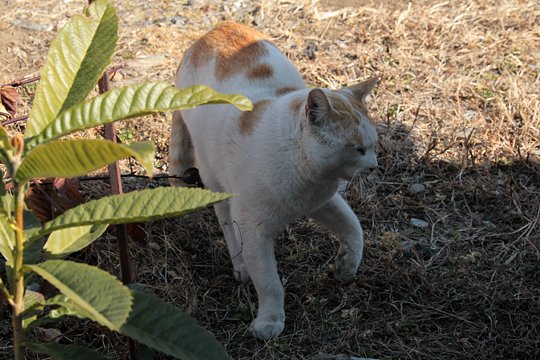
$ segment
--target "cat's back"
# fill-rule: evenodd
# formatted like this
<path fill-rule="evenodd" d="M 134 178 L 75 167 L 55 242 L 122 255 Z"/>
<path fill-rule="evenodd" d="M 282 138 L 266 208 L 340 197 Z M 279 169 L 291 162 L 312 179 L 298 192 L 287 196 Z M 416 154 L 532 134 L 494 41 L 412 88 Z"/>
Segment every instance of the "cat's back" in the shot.
<path fill-rule="evenodd" d="M 185 54 L 177 74 L 176 84 L 180 87 L 184 87 L 199 84 L 210 86 L 219 91 L 226 92 L 237 92 L 245 94 L 254 102 L 264 98 L 278 96 L 294 89 L 304 88 L 305 86 L 300 74 L 295 67 L 273 44 L 266 36 L 251 28 L 230 21 L 226 21 L 203 36 L 192 45 Z"/>

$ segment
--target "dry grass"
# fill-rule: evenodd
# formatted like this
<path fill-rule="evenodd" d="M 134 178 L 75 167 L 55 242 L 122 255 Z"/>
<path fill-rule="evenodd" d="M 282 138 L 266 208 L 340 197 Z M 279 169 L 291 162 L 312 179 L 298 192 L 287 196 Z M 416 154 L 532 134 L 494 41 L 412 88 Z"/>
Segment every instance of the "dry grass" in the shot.
<path fill-rule="evenodd" d="M 336 284 L 331 275 L 331 260 L 337 246 L 331 235 L 303 220 L 287 230 L 279 240 L 278 260 L 286 291 L 286 330 L 279 338 L 265 343 L 251 338 L 247 329 L 257 301 L 252 286 L 235 283 L 223 238 L 212 211 L 207 210 L 183 218 L 147 224 L 150 245 L 133 244 L 132 251 L 140 281 L 152 288 L 164 299 L 185 309 L 219 339 L 235 359 L 309 359 L 318 353 L 355 355 L 389 359 L 540 359 L 540 228 L 540 6 L 537 1 L 479 0 L 472 2 L 415 1 L 411 4 L 354 0 L 307 2 L 283 0 L 259 3 L 253 1 L 219 2 L 199 0 L 188 6 L 179 1 L 118 1 L 117 8 L 122 19 L 121 38 L 115 62 L 128 64 L 117 84 L 159 78 L 171 81 L 182 53 L 199 35 L 226 18 L 250 24 L 273 37 L 277 45 L 296 63 L 310 85 L 337 87 L 377 74 L 383 78 L 370 105 L 375 118 L 379 119 L 381 170 L 372 177 L 352 181 L 346 195 L 366 229 L 366 252 L 357 280 L 347 285 Z M 55 29 L 82 7 L 83 1 L 8 1 L 7 11 L 0 11 L 0 37 L 2 44 L 0 83 L 37 72 L 53 33 L 25 29 L 13 24 L 34 24 Z M 166 172 L 169 121 L 160 115 L 125 124 L 123 130 L 138 139 L 153 139 L 160 149 L 155 167 Z M 114 358 L 125 358 L 125 341 L 112 334 L 96 336 L 96 328 L 71 321 L 64 325 L 64 342 L 92 343 Z M 110 235 L 78 256 L 113 272 L 118 268 L 113 239 Z M 103 193 L 105 185 L 85 182 L 86 193 L 95 196 Z M 427 227 L 412 226 L 411 219 L 424 220 Z M 6 335 L 1 352 L 8 354 L 9 339 Z M 156 185 L 139 181 L 128 185 L 135 187 Z"/>

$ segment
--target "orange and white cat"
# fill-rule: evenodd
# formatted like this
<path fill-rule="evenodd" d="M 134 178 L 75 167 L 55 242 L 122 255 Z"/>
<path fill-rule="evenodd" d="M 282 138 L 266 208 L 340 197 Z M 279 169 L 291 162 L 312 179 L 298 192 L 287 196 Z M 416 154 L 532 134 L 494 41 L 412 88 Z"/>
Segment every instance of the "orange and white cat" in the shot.
<path fill-rule="evenodd" d="M 258 313 L 250 328 L 254 336 L 263 340 L 278 336 L 284 330 L 284 291 L 278 273 L 274 250 L 275 240 L 288 224 L 299 217 L 308 216 L 335 233 L 341 241 L 335 263 L 335 277 L 346 282 L 354 277 L 361 261 L 363 248 L 363 232 L 357 217 L 337 191 L 342 181 L 351 179 L 357 172 L 369 172 L 378 166 L 374 150 L 377 140 L 376 131 L 367 114 L 365 99 L 377 83 L 377 79 L 371 78 L 356 85 L 338 90 L 307 88 L 297 69 L 265 36 L 245 26 L 230 22 L 225 22 L 202 37 L 186 52 L 177 74 L 176 85 L 181 88 L 201 83 L 224 93 L 240 93 L 249 97 L 254 104 L 253 112 L 242 112 L 230 105 L 209 105 L 174 113 L 173 118 L 170 151 L 170 174 L 181 176 L 188 168 L 197 167 L 205 188 L 239 195 L 214 207 L 224 234 L 237 278 L 243 281 L 252 280 L 258 295 Z"/>

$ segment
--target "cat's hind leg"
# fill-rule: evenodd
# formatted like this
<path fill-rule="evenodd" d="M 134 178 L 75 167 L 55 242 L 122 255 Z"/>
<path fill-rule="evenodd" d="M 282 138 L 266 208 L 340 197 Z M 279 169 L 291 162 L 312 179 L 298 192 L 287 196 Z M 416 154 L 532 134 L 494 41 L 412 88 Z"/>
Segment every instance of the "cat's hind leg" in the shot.
<path fill-rule="evenodd" d="M 230 213 L 230 199 L 216 204 L 215 203 L 214 208 L 224 235 L 228 248 L 231 259 L 233 264 L 234 274 L 237 280 L 244 282 L 248 281 L 250 277 L 244 262 L 242 253 L 243 247 L 242 239 L 237 237 L 237 231 L 235 231 L 236 224 L 233 220 Z"/>
<path fill-rule="evenodd" d="M 178 178 L 184 176 L 186 171 L 187 170 L 195 167 L 195 159 L 193 146 L 190 133 L 185 123 L 180 111 L 175 111 L 172 118 L 170 143 L 169 150 L 169 174 L 177 177 L 169 179 L 169 181 L 171 186 L 188 186 L 182 179 Z"/>
<path fill-rule="evenodd" d="M 355 277 L 357 271 L 362 258 L 363 248 L 363 230 L 357 217 L 347 203 L 337 192 L 329 201 L 310 214 L 308 216 L 331 231 L 338 236 L 340 243 L 335 263 L 335 277 L 339 280 L 344 282 L 349 281 Z"/>

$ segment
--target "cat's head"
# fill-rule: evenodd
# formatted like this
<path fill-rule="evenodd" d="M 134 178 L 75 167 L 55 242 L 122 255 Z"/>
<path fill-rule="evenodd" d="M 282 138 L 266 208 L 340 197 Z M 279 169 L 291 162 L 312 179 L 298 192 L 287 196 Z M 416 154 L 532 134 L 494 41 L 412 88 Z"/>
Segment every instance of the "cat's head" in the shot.
<path fill-rule="evenodd" d="M 305 119 L 307 123 L 307 130 L 319 149 L 325 161 L 332 164 L 336 176 L 345 179 L 351 179 L 357 172 L 368 173 L 374 170 L 378 165 L 375 149 L 377 142 L 377 135 L 375 127 L 368 115 L 365 104 L 365 100 L 378 82 L 378 78 L 371 78 L 356 85 L 339 90 L 313 89 L 308 93 L 305 109 Z"/>

